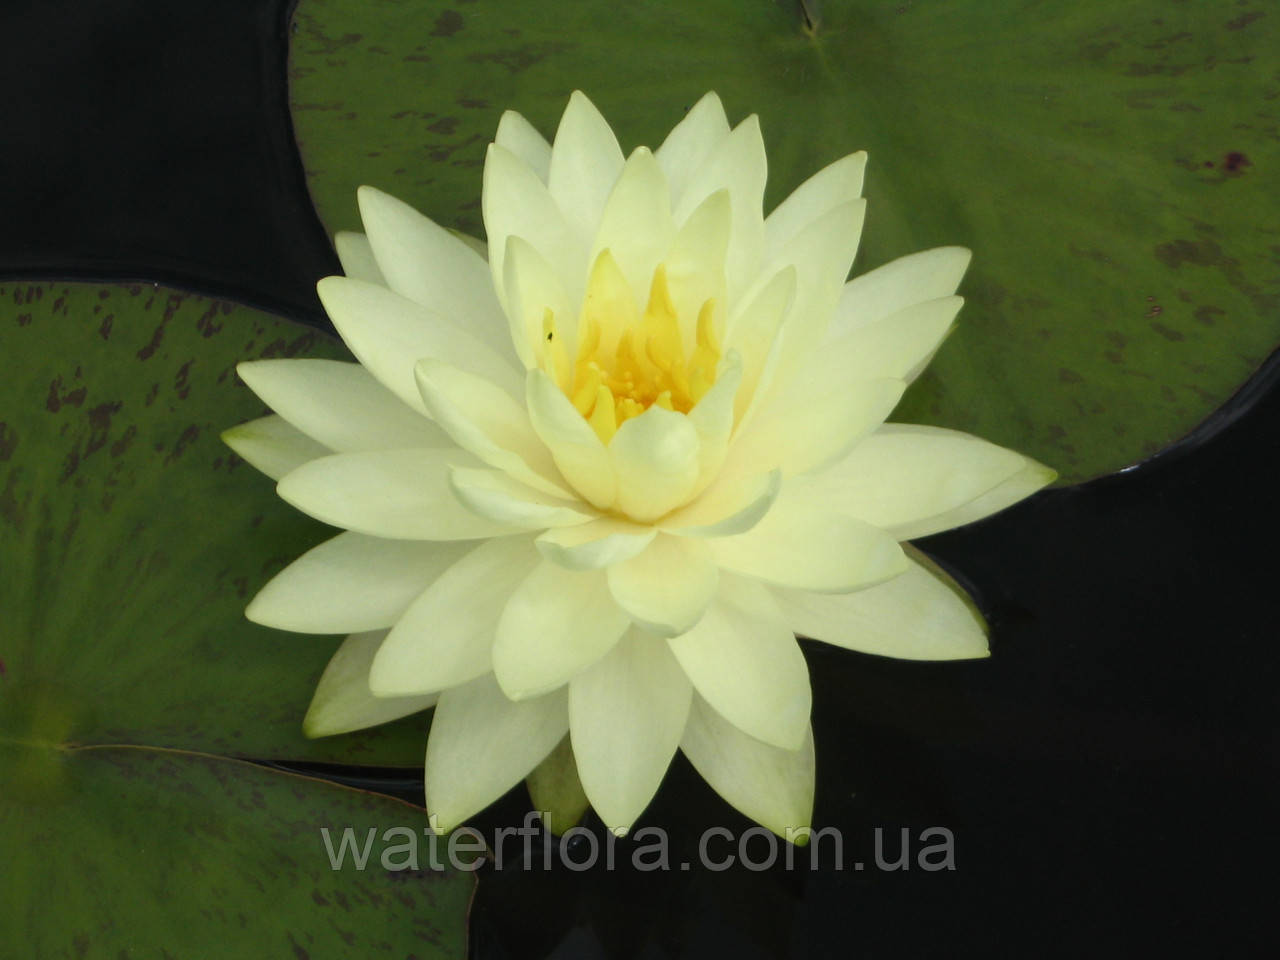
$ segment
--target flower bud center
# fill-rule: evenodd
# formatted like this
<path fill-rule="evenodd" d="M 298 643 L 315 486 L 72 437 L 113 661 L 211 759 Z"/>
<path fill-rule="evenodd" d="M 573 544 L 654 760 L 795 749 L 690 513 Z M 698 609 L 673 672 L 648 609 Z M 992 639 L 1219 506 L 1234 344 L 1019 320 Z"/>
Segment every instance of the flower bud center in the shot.
<path fill-rule="evenodd" d="M 654 269 L 646 308 L 640 314 L 631 290 L 608 249 L 598 256 L 589 279 L 579 324 L 574 363 L 569 364 L 568 349 L 550 309 L 545 312 L 538 365 L 553 378 L 604 443 L 608 443 L 622 423 L 656 405 L 675 412 L 688 413 L 714 383 L 721 350 L 714 328 L 715 300 L 703 301 L 696 320 L 693 348 L 687 358 L 679 314 L 672 300 L 664 264 Z"/>

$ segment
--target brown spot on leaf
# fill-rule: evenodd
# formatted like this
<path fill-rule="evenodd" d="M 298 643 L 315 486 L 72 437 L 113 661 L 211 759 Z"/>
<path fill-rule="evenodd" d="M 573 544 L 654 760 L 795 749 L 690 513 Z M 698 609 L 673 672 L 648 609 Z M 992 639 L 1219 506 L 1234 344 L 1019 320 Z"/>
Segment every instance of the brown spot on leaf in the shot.
<path fill-rule="evenodd" d="M 1152 330 L 1171 342 L 1179 342 L 1185 339 L 1184 335 L 1179 331 L 1170 328 L 1158 322 L 1154 322 L 1150 325 Z"/>
<path fill-rule="evenodd" d="M 192 359 L 184 363 L 179 369 L 175 377 L 174 388 L 180 399 L 186 399 L 190 391 L 189 378 L 190 368 L 196 360 Z"/>
<path fill-rule="evenodd" d="M 137 429 L 136 425 L 130 424 L 126 429 L 123 435 L 111 446 L 110 453 L 111 457 L 115 458 L 120 456 L 127 451 L 137 434 Z"/>
<path fill-rule="evenodd" d="M 115 401 L 101 404 L 89 410 L 87 415 L 90 427 L 90 435 L 85 448 L 85 457 L 95 452 L 105 444 L 110 428 L 112 416 L 121 409 L 122 401 Z"/>
<path fill-rule="evenodd" d="M 1077 383 L 1082 382 L 1083 378 L 1076 372 L 1067 368 L 1060 368 L 1058 372 L 1059 381 L 1065 383 Z"/>
<path fill-rule="evenodd" d="M 17 446 L 18 440 L 16 432 L 5 422 L 0 421 L 0 461 L 6 461 L 10 459 Z"/>
<path fill-rule="evenodd" d="M 107 313 L 101 321 L 99 328 L 99 333 L 103 340 L 109 340 L 112 329 L 114 318 L 114 314 Z"/>
<path fill-rule="evenodd" d="M 437 17 L 429 36 L 445 37 L 452 36 L 463 28 L 464 22 L 461 14 L 453 10 L 446 10 Z"/>
<path fill-rule="evenodd" d="M 1242 15 L 1234 20 L 1228 21 L 1225 25 L 1227 29 L 1234 30 L 1244 29 L 1250 24 L 1265 16 L 1265 13 L 1260 11 L 1252 11 Z"/>
<path fill-rule="evenodd" d="M 179 437 L 173 448 L 163 462 L 167 465 L 172 463 L 199 437 L 200 429 L 197 425 L 192 425 L 187 427 Z"/>
<path fill-rule="evenodd" d="M 1245 154 L 1241 152 L 1234 151 L 1229 153 L 1224 157 L 1223 164 L 1223 169 L 1229 173 L 1241 173 L 1247 167 L 1252 166 L 1252 163 Z"/>
<path fill-rule="evenodd" d="M 1215 316 L 1225 314 L 1225 310 L 1216 306 L 1208 305 L 1203 305 L 1194 310 L 1194 316 L 1197 321 L 1207 326 L 1213 326 L 1215 323 Z"/>
<path fill-rule="evenodd" d="M 51 382 L 48 395 L 46 399 L 46 408 L 53 413 L 57 413 L 65 405 L 80 407 L 83 403 L 87 395 L 87 389 L 83 386 L 70 391 L 63 392 L 62 377 L 58 376 Z"/>

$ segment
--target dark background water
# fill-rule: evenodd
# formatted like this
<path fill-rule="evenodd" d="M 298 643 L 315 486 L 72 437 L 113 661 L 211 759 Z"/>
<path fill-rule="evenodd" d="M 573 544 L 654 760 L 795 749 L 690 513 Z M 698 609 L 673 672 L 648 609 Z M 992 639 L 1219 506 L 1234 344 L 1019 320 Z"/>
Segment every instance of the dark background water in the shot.
<path fill-rule="evenodd" d="M 618 870 L 487 870 L 472 919 L 473 953 L 482 957 L 871 956 L 1125 956 L 1194 948 L 1210 955 L 1238 955 L 1274 942 L 1280 749 L 1277 733 L 1277 479 L 1280 475 L 1280 363 L 1274 357 L 1240 394 L 1183 443 L 1131 471 L 1075 488 L 1049 491 L 992 520 L 921 543 L 972 588 L 993 626 L 993 657 L 977 664 L 898 663 L 810 644 L 819 764 L 816 822 L 843 830 L 843 856 L 823 846 L 815 870 L 803 852 L 793 868 L 714 870 L 696 865 L 700 831 L 722 825 L 739 835 L 748 829 L 679 759 L 644 822 L 671 827 L 670 872 L 627 869 L 636 844 L 617 844 Z M 0 155 L 0 277 L 157 280 L 264 307 L 323 327 L 313 282 L 338 266 L 307 197 L 289 126 L 285 82 L 287 4 L 282 0 L 147 0 L 8 2 L 0 13 L 7 40 L 0 78 L 6 97 Z M 921 832 L 934 826 L 951 832 L 955 870 L 921 869 Z M 421 781 L 410 775 L 330 771 L 417 799 Z M 483 828 L 520 824 L 527 800 L 515 793 L 482 817 Z M 897 861 L 903 828 L 909 840 L 908 869 L 881 869 L 876 862 L 877 829 L 888 859 Z M 759 836 L 747 855 L 764 859 L 769 845 Z M 718 839 L 708 852 L 720 860 L 734 848 Z"/>

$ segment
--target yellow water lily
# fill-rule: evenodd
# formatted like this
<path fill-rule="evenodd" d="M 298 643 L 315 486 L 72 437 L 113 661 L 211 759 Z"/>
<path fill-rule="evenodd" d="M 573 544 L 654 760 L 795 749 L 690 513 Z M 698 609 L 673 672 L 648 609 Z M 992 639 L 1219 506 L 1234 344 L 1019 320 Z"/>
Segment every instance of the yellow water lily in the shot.
<path fill-rule="evenodd" d="M 814 772 L 810 680 L 796 634 L 864 652 L 921 660 L 986 656 L 985 628 L 964 597 L 900 542 L 976 520 L 1022 499 L 1052 480 L 1053 472 L 1019 454 L 957 431 L 884 422 L 952 326 L 962 301 L 954 295 L 971 254 L 955 246 L 909 255 L 848 282 L 863 222 L 863 152 L 844 157 L 817 173 L 765 218 L 766 154 L 755 115 L 731 128 L 718 97 L 708 93 L 656 148 L 623 153 L 607 122 L 583 94 L 573 93 L 551 145 L 517 113 L 505 113 L 485 159 L 482 197 L 487 246 L 459 237 L 373 187 L 358 192 L 365 234 L 339 234 L 336 243 L 346 276 L 322 279 L 318 290 L 328 315 L 359 363 L 274 359 L 241 364 L 240 376 L 277 414 L 226 432 L 235 451 L 277 480 L 283 500 L 344 532 L 308 552 L 268 583 L 247 609 L 252 621 L 291 631 L 350 634 L 324 673 L 304 727 L 313 737 L 359 729 L 435 705 L 426 754 L 426 805 L 446 830 L 485 807 L 533 771 L 568 735 L 585 795 L 610 829 L 627 830 L 651 801 L 677 749 L 732 806 L 778 833 L 810 823 Z"/>

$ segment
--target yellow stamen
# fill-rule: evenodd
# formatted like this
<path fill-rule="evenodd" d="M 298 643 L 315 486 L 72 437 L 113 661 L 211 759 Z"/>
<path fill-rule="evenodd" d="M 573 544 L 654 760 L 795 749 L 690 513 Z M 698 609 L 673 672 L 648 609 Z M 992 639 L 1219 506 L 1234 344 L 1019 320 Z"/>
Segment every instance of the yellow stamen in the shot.
<path fill-rule="evenodd" d="M 622 423 L 655 405 L 674 412 L 688 413 L 715 382 L 721 347 L 714 327 L 715 301 L 707 300 L 698 312 L 693 354 L 686 362 L 684 336 L 664 265 L 655 267 L 644 312 L 640 314 L 628 283 L 607 249 L 597 257 L 590 275 L 579 326 L 578 348 L 571 375 L 568 369 L 567 354 L 549 311 L 544 321 L 544 339 L 538 365 L 551 374 L 604 443 L 609 441 Z"/>

